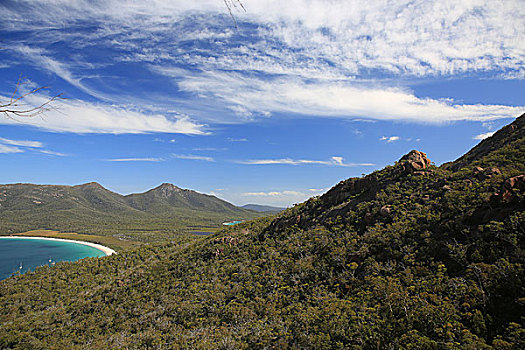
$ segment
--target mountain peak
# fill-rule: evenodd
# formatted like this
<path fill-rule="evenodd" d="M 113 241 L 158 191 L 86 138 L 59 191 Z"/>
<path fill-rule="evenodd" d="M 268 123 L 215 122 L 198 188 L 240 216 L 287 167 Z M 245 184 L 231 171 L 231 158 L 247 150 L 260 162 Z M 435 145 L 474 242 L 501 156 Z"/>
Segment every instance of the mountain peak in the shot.
<path fill-rule="evenodd" d="M 182 189 L 178 187 L 173 184 L 169 183 L 162 183 L 162 184 L 153 189 L 154 190 L 180 190 Z"/>
<path fill-rule="evenodd" d="M 169 197 L 175 193 L 179 193 L 183 191 L 182 189 L 170 183 L 162 183 L 162 184 L 151 190 L 149 192 L 159 195 L 165 198 Z"/>
<path fill-rule="evenodd" d="M 96 182 L 91 182 L 87 183 L 75 186 L 74 187 L 85 188 L 89 188 L 96 189 L 94 188 L 101 189 L 106 189 L 103 186 Z"/>

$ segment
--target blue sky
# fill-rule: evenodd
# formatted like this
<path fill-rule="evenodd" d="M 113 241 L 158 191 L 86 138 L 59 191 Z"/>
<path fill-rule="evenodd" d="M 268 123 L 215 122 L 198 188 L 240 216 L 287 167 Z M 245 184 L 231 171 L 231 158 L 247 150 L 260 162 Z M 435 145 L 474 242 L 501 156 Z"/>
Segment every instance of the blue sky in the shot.
<path fill-rule="evenodd" d="M 20 74 L 26 78 L 21 91 L 45 85 L 51 88 L 28 97 L 24 102 L 35 105 L 60 92 L 67 97 L 41 116 L 30 118 L 0 117 L 0 183 L 30 182 L 70 185 L 93 181 L 122 194 L 141 192 L 165 182 L 217 196 L 238 205 L 253 203 L 285 206 L 322 193 L 343 179 L 371 172 L 392 163 L 412 149 L 422 150 L 438 165 L 458 157 L 487 136 L 525 111 L 525 8 L 522 1 L 375 1 L 371 4 L 349 0 L 243 0 L 247 12 L 234 10 L 236 26 L 222 0 L 183 1 L 63 0 L 20 1 L 4 0 L 0 4 L 5 20 L 0 25 L 0 101 L 9 100 Z"/>

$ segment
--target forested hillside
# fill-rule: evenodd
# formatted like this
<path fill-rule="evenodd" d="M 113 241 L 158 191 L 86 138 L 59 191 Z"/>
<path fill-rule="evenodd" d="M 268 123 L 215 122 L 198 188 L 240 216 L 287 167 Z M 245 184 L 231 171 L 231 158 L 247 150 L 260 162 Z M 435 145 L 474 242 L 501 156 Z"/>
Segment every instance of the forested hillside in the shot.
<path fill-rule="evenodd" d="M 159 243 L 105 258 L 62 264 L 0 282 L 0 348 L 13 349 L 65 348 L 70 349 L 189 349 L 525 349 L 525 273 L 524 269 L 525 215 L 525 114 L 456 161 L 437 168 L 423 152 L 412 151 L 392 165 L 361 178 L 352 178 L 341 182 L 325 194 L 286 210 L 275 217 L 258 219 L 231 227 L 211 236 L 183 245 Z"/>
<path fill-rule="evenodd" d="M 252 211 L 237 207 L 216 197 L 181 188 L 166 183 L 146 192 L 124 196 L 106 189 L 96 182 L 74 186 L 19 184 L 0 185 L 0 235 L 36 229 L 44 229 L 116 236 L 141 241 L 159 241 L 189 231 L 194 227 L 199 228 L 219 227 L 223 221 L 254 218 L 261 215 Z"/>

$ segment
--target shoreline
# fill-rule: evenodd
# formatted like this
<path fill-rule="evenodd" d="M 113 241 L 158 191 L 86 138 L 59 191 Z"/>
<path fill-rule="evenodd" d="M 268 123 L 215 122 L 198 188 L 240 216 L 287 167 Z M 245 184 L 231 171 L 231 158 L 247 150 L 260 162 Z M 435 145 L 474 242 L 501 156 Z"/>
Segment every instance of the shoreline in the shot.
<path fill-rule="evenodd" d="M 117 254 L 117 252 L 110 248 L 99 244 L 85 241 L 66 239 L 57 238 L 30 236 L 32 237 L 26 236 L 15 236 L 9 235 L 11 236 L 0 236 L 0 239 L 32 239 L 43 240 L 58 241 L 62 241 L 80 244 L 89 246 L 97 249 L 101 251 L 107 255 L 105 256 L 111 256 L 109 255 Z"/>

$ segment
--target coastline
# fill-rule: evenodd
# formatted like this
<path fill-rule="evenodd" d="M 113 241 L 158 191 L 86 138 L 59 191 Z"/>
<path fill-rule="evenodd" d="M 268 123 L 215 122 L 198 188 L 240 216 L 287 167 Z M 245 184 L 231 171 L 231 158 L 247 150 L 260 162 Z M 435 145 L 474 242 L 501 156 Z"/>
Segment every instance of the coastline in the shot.
<path fill-rule="evenodd" d="M 64 239 L 45 237 L 36 237 L 30 236 L 32 237 L 24 236 L 15 236 L 9 235 L 11 236 L 0 236 L 0 239 L 32 239 L 43 240 L 58 241 L 62 241 L 80 244 L 89 246 L 97 249 L 101 251 L 107 255 L 105 256 L 109 256 L 117 253 L 116 252 L 116 251 L 108 247 L 95 243 L 77 240 Z"/>

